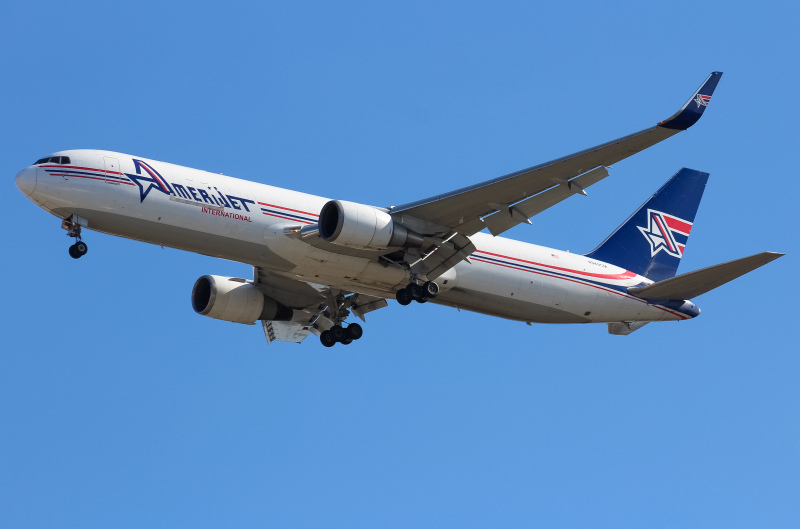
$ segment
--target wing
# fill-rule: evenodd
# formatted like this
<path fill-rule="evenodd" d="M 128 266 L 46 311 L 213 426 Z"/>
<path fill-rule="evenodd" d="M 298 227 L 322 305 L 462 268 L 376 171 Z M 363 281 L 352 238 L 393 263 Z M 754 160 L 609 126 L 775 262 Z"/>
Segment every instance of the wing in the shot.
<path fill-rule="evenodd" d="M 299 343 L 311 334 L 317 335 L 334 325 L 333 314 L 345 316 L 351 312 L 364 321 L 365 314 L 389 305 L 384 298 L 337 290 L 323 285 L 308 283 L 276 274 L 259 267 L 254 267 L 254 282 L 263 293 L 282 304 L 293 309 L 292 321 L 273 321 L 261 320 L 267 342 L 279 341 Z"/>
<path fill-rule="evenodd" d="M 501 177 L 451 192 L 389 209 L 397 220 L 413 225 L 415 220 L 448 228 L 464 236 L 469 236 L 487 227 L 494 236 L 503 232 L 576 193 L 585 194 L 585 188 L 608 176 L 607 167 L 691 127 L 702 115 L 721 76 L 722 72 L 713 72 L 680 110 L 671 117 L 645 130 L 548 162 Z"/>

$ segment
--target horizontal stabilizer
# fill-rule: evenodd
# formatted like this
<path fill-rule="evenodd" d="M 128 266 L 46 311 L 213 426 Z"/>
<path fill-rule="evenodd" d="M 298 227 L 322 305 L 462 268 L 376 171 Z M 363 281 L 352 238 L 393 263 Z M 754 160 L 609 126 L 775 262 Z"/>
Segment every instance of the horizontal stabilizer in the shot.
<path fill-rule="evenodd" d="M 770 252 L 764 252 L 758 254 L 705 268 L 660 281 L 644 287 L 632 287 L 628 289 L 628 293 L 644 299 L 655 300 L 691 299 L 705 293 L 758 268 L 784 255 L 780 253 Z"/>

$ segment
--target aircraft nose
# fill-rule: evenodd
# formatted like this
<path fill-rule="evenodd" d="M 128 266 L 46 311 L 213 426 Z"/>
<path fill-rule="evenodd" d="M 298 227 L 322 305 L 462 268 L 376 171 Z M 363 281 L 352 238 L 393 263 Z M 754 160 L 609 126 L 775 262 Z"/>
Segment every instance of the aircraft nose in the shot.
<path fill-rule="evenodd" d="M 35 189 L 37 181 L 37 168 L 32 166 L 19 172 L 16 176 L 16 184 L 20 191 L 27 196 L 31 195 Z"/>

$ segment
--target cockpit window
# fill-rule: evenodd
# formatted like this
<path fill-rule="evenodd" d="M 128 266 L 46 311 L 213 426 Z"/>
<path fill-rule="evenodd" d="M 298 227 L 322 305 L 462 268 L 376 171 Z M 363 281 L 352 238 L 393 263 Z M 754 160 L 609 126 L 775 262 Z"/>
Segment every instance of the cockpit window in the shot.
<path fill-rule="evenodd" d="M 46 157 L 38 160 L 32 165 L 37 165 L 46 163 L 61 164 L 71 164 L 70 158 L 66 156 L 58 156 L 54 157 Z"/>

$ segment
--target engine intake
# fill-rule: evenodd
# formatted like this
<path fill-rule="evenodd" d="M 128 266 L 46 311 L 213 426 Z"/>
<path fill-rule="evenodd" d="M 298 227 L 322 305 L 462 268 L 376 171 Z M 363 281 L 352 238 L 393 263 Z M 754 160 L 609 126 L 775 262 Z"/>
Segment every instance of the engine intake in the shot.
<path fill-rule="evenodd" d="M 292 319 L 293 310 L 264 295 L 252 282 L 243 279 L 209 275 L 198 278 L 193 288 L 191 298 L 193 309 L 199 314 L 221 320 L 246 324 L 253 324 L 258 320 L 288 321 Z"/>
<path fill-rule="evenodd" d="M 325 204 L 320 212 L 319 221 L 319 234 L 322 239 L 331 243 L 358 249 L 383 250 L 390 248 L 420 248 L 423 243 L 423 236 L 394 221 L 389 214 L 379 209 L 369 206 L 351 202 L 334 200 Z"/>

